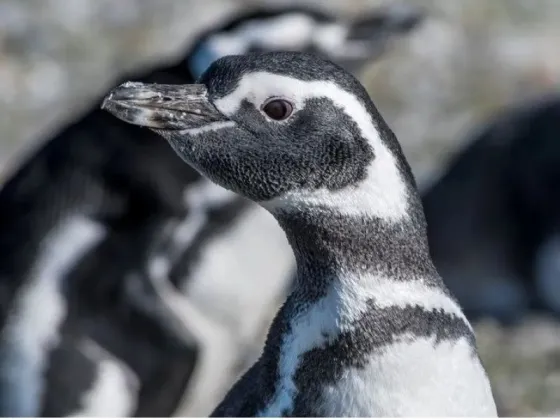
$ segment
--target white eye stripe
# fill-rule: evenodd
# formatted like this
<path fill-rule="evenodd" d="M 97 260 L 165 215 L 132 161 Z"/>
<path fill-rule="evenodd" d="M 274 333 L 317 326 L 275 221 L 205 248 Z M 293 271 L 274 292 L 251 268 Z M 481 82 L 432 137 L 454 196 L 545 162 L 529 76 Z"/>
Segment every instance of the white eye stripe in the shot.
<path fill-rule="evenodd" d="M 360 214 L 364 212 L 375 215 L 386 220 L 399 221 L 406 215 L 408 208 L 408 191 L 396 164 L 396 159 L 382 141 L 372 116 L 357 97 L 330 81 L 304 81 L 292 77 L 265 72 L 253 72 L 243 76 L 234 91 L 227 95 L 214 101 L 216 108 L 226 115 L 231 116 L 239 111 L 243 101 L 250 101 L 258 110 L 269 97 L 284 97 L 294 105 L 294 113 L 303 108 L 307 100 L 315 98 L 326 98 L 353 120 L 363 136 L 373 148 L 375 155 L 375 160 L 369 168 L 367 177 L 358 188 L 350 187 L 338 192 L 317 190 L 313 191 L 298 191 L 262 204 L 272 211 L 277 207 L 298 206 L 304 202 L 308 205 L 326 204 L 332 208 L 337 208 L 342 212 L 348 214 Z"/>
<path fill-rule="evenodd" d="M 329 81 L 304 81 L 292 77 L 265 72 L 253 72 L 243 76 L 235 90 L 229 94 L 214 101 L 216 108 L 226 115 L 230 116 L 237 112 L 241 106 L 242 102 L 247 101 L 254 105 L 257 109 L 261 109 L 262 105 L 274 99 L 282 99 L 291 103 L 295 111 L 303 108 L 309 99 L 320 98 L 326 98 L 343 111 L 355 122 L 364 137 L 375 147 L 381 145 L 380 137 L 369 113 L 357 97 Z"/>

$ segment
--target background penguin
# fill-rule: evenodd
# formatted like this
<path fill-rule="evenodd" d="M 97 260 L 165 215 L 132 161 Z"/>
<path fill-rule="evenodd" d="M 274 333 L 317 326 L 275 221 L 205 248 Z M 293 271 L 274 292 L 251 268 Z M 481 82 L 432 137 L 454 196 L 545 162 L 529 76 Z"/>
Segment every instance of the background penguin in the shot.
<path fill-rule="evenodd" d="M 195 171 L 183 164 L 155 134 L 121 122 L 96 108 L 44 143 L 8 179 L 0 193 L 0 243 L 2 247 L 1 281 L 0 412 L 3 416 L 71 415 L 79 412 L 100 413 L 92 395 L 106 395 L 95 374 L 109 365 L 124 396 L 114 396 L 122 402 L 111 415 L 167 416 L 175 412 L 194 373 L 197 381 L 186 404 L 188 414 L 207 414 L 231 379 L 228 363 L 233 365 L 262 328 L 266 328 L 263 310 L 281 296 L 293 262 L 281 233 L 265 213 L 201 178 Z M 178 84 L 191 82 L 217 55 L 263 49 L 306 49 L 330 55 L 359 46 L 357 54 L 347 58 L 352 66 L 380 53 L 392 36 L 410 30 L 420 18 L 415 8 L 408 14 L 388 9 L 353 24 L 306 8 L 261 11 L 238 18 L 201 36 L 184 59 L 171 66 L 134 76 L 147 82 Z M 236 302 L 237 276 L 258 279 L 271 261 L 279 266 L 278 279 L 270 278 L 268 297 L 246 288 L 252 300 L 259 300 L 260 313 L 243 311 L 246 301 Z M 245 271 L 243 257 L 255 254 L 263 263 L 259 270 Z M 307 30 L 297 43 L 287 36 L 299 33 L 285 25 L 298 19 Z M 253 232 L 271 228 L 267 241 L 251 241 Z M 212 50 L 226 39 L 237 49 Z M 228 302 L 212 296 L 214 290 L 223 290 Z M 63 404 L 59 399 L 67 397 L 70 386 L 75 397 Z M 220 307 L 230 308 L 227 313 L 212 313 Z M 237 250 L 240 243 L 247 246 L 240 255 Z M 238 314 L 236 319 L 227 318 L 230 313 Z M 40 396 L 50 399 L 42 404 Z"/>
<path fill-rule="evenodd" d="M 180 86 L 127 83 L 117 88 L 106 98 L 103 107 L 118 117 L 133 124 L 149 127 L 168 141 L 177 154 L 211 180 L 258 203 L 272 213 L 285 232 L 297 259 L 297 279 L 289 296 L 273 321 L 262 356 L 239 380 L 213 414 L 225 417 L 298 417 L 497 416 L 489 381 L 477 354 L 474 334 L 462 311 L 443 284 L 430 259 L 425 220 L 413 176 L 399 144 L 358 81 L 336 65 L 305 53 L 278 52 L 225 57 L 216 61 L 195 84 Z"/>
<path fill-rule="evenodd" d="M 428 222 L 429 241 L 435 263 L 449 287 L 456 295 L 471 318 L 492 317 L 507 323 L 518 321 L 531 310 L 544 310 L 560 315 L 560 250 L 559 246 L 560 182 L 560 97 L 556 94 L 504 110 L 492 121 L 453 159 L 445 173 L 423 194 L 423 202 Z"/>

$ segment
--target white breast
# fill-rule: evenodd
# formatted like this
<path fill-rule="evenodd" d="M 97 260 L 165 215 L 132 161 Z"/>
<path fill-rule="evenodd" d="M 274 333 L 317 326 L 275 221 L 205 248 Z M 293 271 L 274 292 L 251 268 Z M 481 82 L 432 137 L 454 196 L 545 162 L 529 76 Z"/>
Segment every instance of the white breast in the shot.
<path fill-rule="evenodd" d="M 260 207 L 254 205 L 239 218 L 231 229 L 213 239 L 204 250 L 191 275 L 191 282 L 187 284 L 186 294 L 205 314 L 234 331 L 240 342 L 254 342 L 256 335 L 263 330 L 263 319 L 270 318 L 284 298 L 284 292 L 291 279 L 291 274 L 296 265 L 293 254 L 282 231 L 272 216 Z"/>
<path fill-rule="evenodd" d="M 447 415 L 464 415 L 470 413 L 481 415 L 497 415 L 493 399 L 485 372 L 466 339 L 435 342 L 435 338 L 426 338 L 418 336 L 402 336 L 400 340 L 372 352 L 364 369 L 349 368 L 335 385 L 325 386 L 323 406 L 315 408 L 324 411 L 323 416 L 431 416 L 439 413 Z M 440 289 L 420 280 L 408 282 L 396 281 L 389 278 L 347 273 L 331 287 L 326 295 L 292 320 L 290 331 L 283 339 L 279 361 L 279 372 L 280 376 L 275 395 L 260 416 L 280 416 L 284 410 L 291 411 L 296 395 L 306 391 L 297 388 L 294 378 L 306 353 L 315 348 L 320 348 L 333 341 L 339 334 L 355 329 L 355 322 L 363 317 L 367 311 L 371 311 L 368 301 L 376 302 L 376 308 L 419 306 L 428 311 L 437 310 L 463 319 L 468 324 L 458 305 Z M 321 386 L 322 372 L 307 372 L 311 376 L 316 375 L 317 386 Z"/>
<path fill-rule="evenodd" d="M 243 359 L 258 356 L 257 352 L 247 348 L 247 343 L 260 350 L 268 324 L 284 297 L 284 292 L 290 280 L 295 261 L 284 234 L 271 215 L 259 207 L 253 206 L 238 219 L 235 225 L 227 232 L 215 237 L 206 247 L 190 276 L 191 280 L 187 285 L 186 294 L 195 307 L 208 318 L 206 322 L 214 325 L 198 337 L 203 349 L 203 358 L 199 364 L 188 400 L 189 410 L 179 415 L 208 415 L 236 379 L 234 373 Z M 251 364 L 255 360 L 246 360 Z"/>
<path fill-rule="evenodd" d="M 380 354 L 376 353 L 371 355 L 365 368 L 349 368 L 340 381 L 333 385 L 325 386 L 323 394 L 323 415 L 327 417 L 433 417 L 437 416 L 454 417 L 460 416 L 493 417 L 497 415 L 496 409 L 487 377 L 478 359 L 473 355 L 472 348 L 466 340 L 436 342 L 435 338 L 423 338 L 413 337 L 409 340 L 391 344 Z"/>

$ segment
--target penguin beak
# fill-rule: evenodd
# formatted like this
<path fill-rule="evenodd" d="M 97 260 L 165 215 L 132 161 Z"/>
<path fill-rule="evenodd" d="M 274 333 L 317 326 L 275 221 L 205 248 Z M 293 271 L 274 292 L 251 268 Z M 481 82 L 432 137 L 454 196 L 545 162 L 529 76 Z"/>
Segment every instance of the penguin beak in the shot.
<path fill-rule="evenodd" d="M 209 100 L 206 86 L 201 84 L 181 85 L 147 84 L 135 82 L 127 82 L 112 90 L 104 100 L 101 108 L 108 111 L 121 120 L 132 124 L 160 130 L 182 130 L 202 127 L 214 122 L 227 121 L 227 118 L 216 109 Z"/>

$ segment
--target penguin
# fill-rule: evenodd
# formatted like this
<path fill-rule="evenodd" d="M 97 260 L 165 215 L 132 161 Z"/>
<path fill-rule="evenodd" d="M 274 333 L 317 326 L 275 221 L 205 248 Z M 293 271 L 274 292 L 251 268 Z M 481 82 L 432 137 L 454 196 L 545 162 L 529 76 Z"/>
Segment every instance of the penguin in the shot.
<path fill-rule="evenodd" d="M 194 80 L 216 59 L 225 55 L 284 50 L 313 52 L 330 58 L 352 72 L 360 71 L 364 63 L 379 58 L 391 45 L 393 41 L 417 28 L 422 22 L 425 16 L 424 11 L 416 6 L 399 2 L 379 6 L 371 12 L 349 19 L 334 16 L 324 9 L 301 5 L 280 6 L 254 9 L 230 19 L 220 31 L 211 30 L 201 36 L 191 47 L 187 66 Z"/>
<path fill-rule="evenodd" d="M 462 310 L 440 278 L 430 258 L 424 214 L 412 172 L 396 138 L 375 107 L 362 85 L 344 69 L 311 53 L 275 52 L 224 57 L 213 63 L 195 84 L 179 86 L 128 82 L 116 88 L 106 98 L 102 107 L 125 122 L 150 128 L 164 138 L 184 161 L 218 184 L 257 203 L 272 214 L 285 233 L 297 260 L 297 277 L 289 295 L 275 317 L 260 358 L 231 389 L 212 414 L 217 417 L 282 416 L 346 417 L 415 416 L 496 416 L 496 409 L 487 375 L 478 356 L 474 333 Z"/>
<path fill-rule="evenodd" d="M 205 180 L 198 172 L 186 165 L 153 133 L 117 120 L 96 106 L 47 140 L 10 175 L 0 191 L 1 296 L 0 373 L 0 414 L 4 416 L 71 416 L 80 413 L 120 416 L 171 416 L 181 407 L 183 415 L 207 415 L 228 388 L 240 360 L 253 351 L 258 335 L 267 324 L 277 300 L 281 300 L 295 263 L 283 236 L 267 213 L 243 198 Z M 214 59 L 226 54 L 281 49 L 313 50 L 356 67 L 380 55 L 394 37 L 409 31 L 422 19 L 419 11 L 387 8 L 356 20 L 344 20 L 310 8 L 295 7 L 254 10 L 231 18 L 200 35 L 183 58 L 176 63 L 138 73 L 135 77 L 150 83 L 182 84 L 193 82 Z M 258 254 L 262 264 L 246 272 L 241 260 Z M 279 273 L 262 284 L 261 274 L 275 263 Z M 111 384 L 96 379 L 106 368 L 113 372 Z M 266 240 L 254 240 L 254 231 L 270 231 Z M 104 402 L 99 395 L 112 396 L 122 402 L 118 404 Z M 246 277 L 247 287 L 243 290 L 231 280 Z"/>
<path fill-rule="evenodd" d="M 507 325 L 519 322 L 531 312 L 544 312 L 557 316 L 560 312 L 560 289 L 558 281 L 560 254 L 558 237 L 560 203 L 556 189 L 560 181 L 560 174 L 557 163 L 560 150 L 556 140 L 559 130 L 557 121 L 560 116 L 560 95 L 552 94 L 526 101 L 521 105 L 513 105 L 501 111 L 474 134 L 466 147 L 453 158 L 441 177 L 425 190 L 422 198 L 428 222 L 428 235 L 434 261 L 448 285 L 458 298 L 471 320 L 491 318 Z"/>
<path fill-rule="evenodd" d="M 42 416 L 51 417 L 57 415 L 72 417 L 105 417 L 118 414 L 125 416 L 132 412 L 138 401 L 139 382 L 131 368 L 113 355 L 105 350 L 84 334 L 71 337 L 66 335 L 53 352 L 51 362 L 48 367 L 46 375 L 49 385 L 44 396 L 45 403 L 42 409 Z M 83 393 L 83 387 L 79 381 L 84 381 L 89 392 Z"/>

